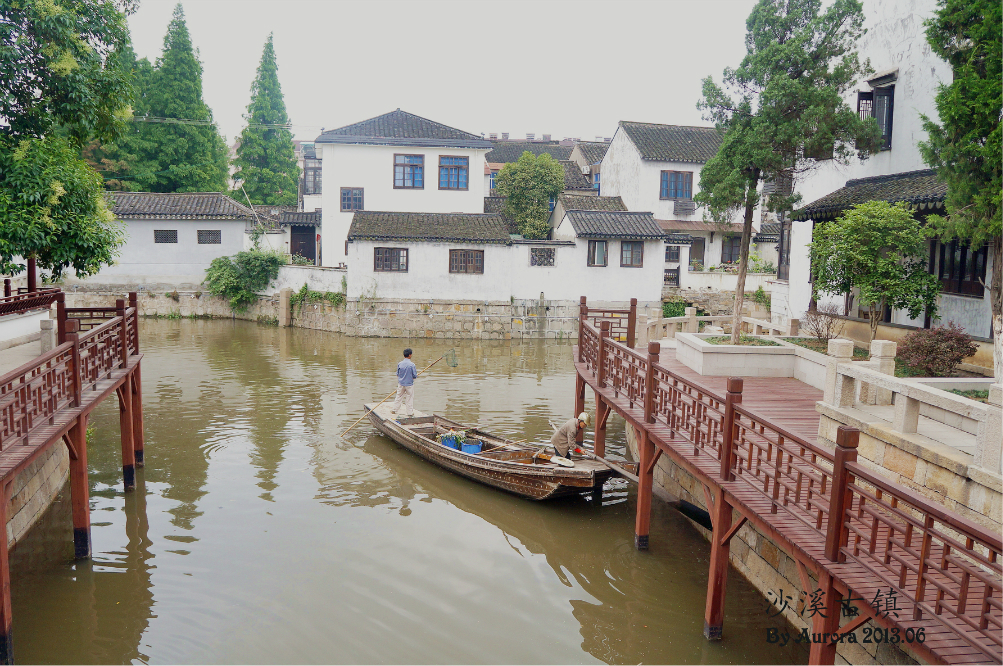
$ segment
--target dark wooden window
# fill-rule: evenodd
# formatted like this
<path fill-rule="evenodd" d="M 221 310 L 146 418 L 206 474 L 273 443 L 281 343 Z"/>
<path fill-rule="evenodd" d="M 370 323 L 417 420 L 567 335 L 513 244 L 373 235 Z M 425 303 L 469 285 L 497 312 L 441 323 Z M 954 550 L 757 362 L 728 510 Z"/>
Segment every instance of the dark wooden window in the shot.
<path fill-rule="evenodd" d="M 778 253 L 779 255 L 777 276 L 779 280 L 789 280 L 789 275 L 790 253 L 792 228 L 790 220 L 781 223 L 781 229 L 780 238 L 778 246 Z"/>
<path fill-rule="evenodd" d="M 692 182 L 693 172 L 661 171 L 660 199 L 692 199 Z"/>
<path fill-rule="evenodd" d="M 379 272 L 408 272 L 408 250 L 405 248 L 386 248 L 376 247 L 374 253 L 374 271 Z"/>
<path fill-rule="evenodd" d="M 621 259 L 620 263 L 621 267 L 643 267 L 643 255 L 644 245 L 643 241 L 621 241 Z"/>
<path fill-rule="evenodd" d="M 322 161 L 317 159 L 304 159 L 304 195 L 318 194 L 322 194 Z"/>
<path fill-rule="evenodd" d="M 680 246 L 666 246 L 665 251 L 665 262 L 680 262 Z"/>
<path fill-rule="evenodd" d="M 178 234 L 177 230 L 154 230 L 154 242 L 159 244 L 164 243 L 174 244 L 178 243 Z"/>
<path fill-rule="evenodd" d="M 456 156 L 440 156 L 439 161 L 439 189 L 468 190 L 468 170 L 469 158 Z"/>
<path fill-rule="evenodd" d="M 394 154 L 394 189 L 423 189 L 424 183 L 424 155 Z"/>
<path fill-rule="evenodd" d="M 450 250 L 449 261 L 449 273 L 471 273 L 484 274 L 484 250 Z"/>
<path fill-rule="evenodd" d="M 530 248 L 530 266 L 554 266 L 556 258 L 556 248 Z"/>
<path fill-rule="evenodd" d="M 221 244 L 221 230 L 197 230 L 197 244 Z"/>
<path fill-rule="evenodd" d="M 858 92 L 858 114 L 861 119 L 874 118 L 877 122 L 881 132 L 882 141 L 881 150 L 887 150 L 891 148 L 894 93 L 895 86 L 891 85 L 870 91 L 864 91 Z"/>
<path fill-rule="evenodd" d="M 679 277 L 680 269 L 678 268 L 664 269 L 664 277 L 663 281 L 666 286 L 675 287 L 679 287 Z"/>
<path fill-rule="evenodd" d="M 608 265 L 608 242 L 605 240 L 589 240 L 587 266 L 604 267 Z"/>
<path fill-rule="evenodd" d="M 721 263 L 734 263 L 739 261 L 741 249 L 741 236 L 724 236 L 722 239 L 722 248 Z"/>
<path fill-rule="evenodd" d="M 934 242 L 931 252 L 931 264 L 930 269 L 940 280 L 943 292 L 978 297 L 984 297 L 984 286 L 987 270 L 987 245 L 974 252 L 968 245 L 954 241 L 944 243 Z"/>
<path fill-rule="evenodd" d="M 341 190 L 341 211 L 345 211 L 364 210 L 364 188 L 343 188 Z"/>

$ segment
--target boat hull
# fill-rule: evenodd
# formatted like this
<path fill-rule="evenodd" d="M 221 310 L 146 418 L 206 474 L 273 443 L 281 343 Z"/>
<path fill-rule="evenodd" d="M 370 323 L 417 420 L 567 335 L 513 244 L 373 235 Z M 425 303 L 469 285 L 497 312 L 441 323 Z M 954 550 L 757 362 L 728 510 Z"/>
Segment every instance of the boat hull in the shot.
<path fill-rule="evenodd" d="M 529 499 L 540 500 L 598 490 L 613 473 L 608 467 L 587 459 L 576 458 L 574 468 L 566 468 L 552 463 L 526 464 L 465 453 L 445 446 L 412 430 L 424 423 L 455 425 L 457 430 L 466 429 L 461 425 L 436 415 L 425 415 L 417 411 L 412 419 L 393 420 L 388 407 L 372 410 L 369 415 L 372 425 L 384 435 L 421 457 L 447 470 L 476 481 Z M 513 444 L 513 450 L 525 450 L 528 457 L 535 447 L 519 447 Z M 508 442 L 503 438 L 497 437 L 499 441 Z"/>

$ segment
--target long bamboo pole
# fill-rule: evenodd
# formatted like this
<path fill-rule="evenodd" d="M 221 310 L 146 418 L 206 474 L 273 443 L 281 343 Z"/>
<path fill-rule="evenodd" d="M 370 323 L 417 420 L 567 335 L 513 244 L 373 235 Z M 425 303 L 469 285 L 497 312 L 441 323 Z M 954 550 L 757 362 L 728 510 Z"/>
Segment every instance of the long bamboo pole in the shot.
<path fill-rule="evenodd" d="M 396 393 L 397 389 L 396 388 L 375 406 L 367 412 L 342 433 L 341 437 L 343 437 L 371 413 L 385 402 Z M 416 377 L 419 376 L 424 372 L 433 366 L 445 357 L 446 353 L 444 354 L 417 373 Z"/>

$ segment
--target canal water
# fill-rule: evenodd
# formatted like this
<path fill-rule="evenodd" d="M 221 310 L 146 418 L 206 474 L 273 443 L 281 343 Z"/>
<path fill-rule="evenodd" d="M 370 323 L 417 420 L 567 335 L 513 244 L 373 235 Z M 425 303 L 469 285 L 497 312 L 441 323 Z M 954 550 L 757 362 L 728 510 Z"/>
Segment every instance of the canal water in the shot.
<path fill-rule="evenodd" d="M 340 433 L 363 413 L 361 404 L 384 396 L 395 387 L 394 367 L 408 343 L 420 368 L 454 346 L 459 366 L 440 363 L 417 380 L 415 406 L 517 438 L 548 439 L 548 419 L 567 420 L 573 408 L 574 374 L 567 341 L 503 342 L 369 339 L 230 321 L 144 320 L 141 325 L 147 466 L 139 472 L 137 492 L 122 492 L 117 404 L 109 399 L 93 415 L 90 454 L 93 560 L 74 563 L 68 487 L 32 533 L 11 552 L 15 658 L 24 663 L 806 663 L 807 652 L 766 643 L 767 628 L 784 626 L 760 595 L 733 570 L 729 578 L 724 641 L 711 643 L 702 637 L 709 545 L 684 518 L 655 501 L 649 552 L 633 548 L 634 488 L 619 480 L 609 481 L 599 502 L 576 497 L 535 504 L 457 477 L 418 458 L 372 430 L 366 421 L 342 439 Z M 623 422 L 613 418 L 609 446 L 613 455 L 624 453 Z"/>

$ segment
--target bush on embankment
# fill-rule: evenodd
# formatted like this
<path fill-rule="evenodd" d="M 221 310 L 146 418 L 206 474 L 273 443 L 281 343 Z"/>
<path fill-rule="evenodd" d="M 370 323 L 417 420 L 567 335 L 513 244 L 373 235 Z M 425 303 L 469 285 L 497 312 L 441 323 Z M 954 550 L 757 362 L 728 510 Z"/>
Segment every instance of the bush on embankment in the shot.
<path fill-rule="evenodd" d="M 287 263 L 285 255 L 276 252 L 253 249 L 239 252 L 232 257 L 220 257 L 213 260 L 206 272 L 204 283 L 209 293 L 228 299 L 231 308 L 236 312 L 245 312 L 251 304 L 257 301 L 258 296 L 256 292 L 263 290 L 278 277 L 279 268 Z"/>

